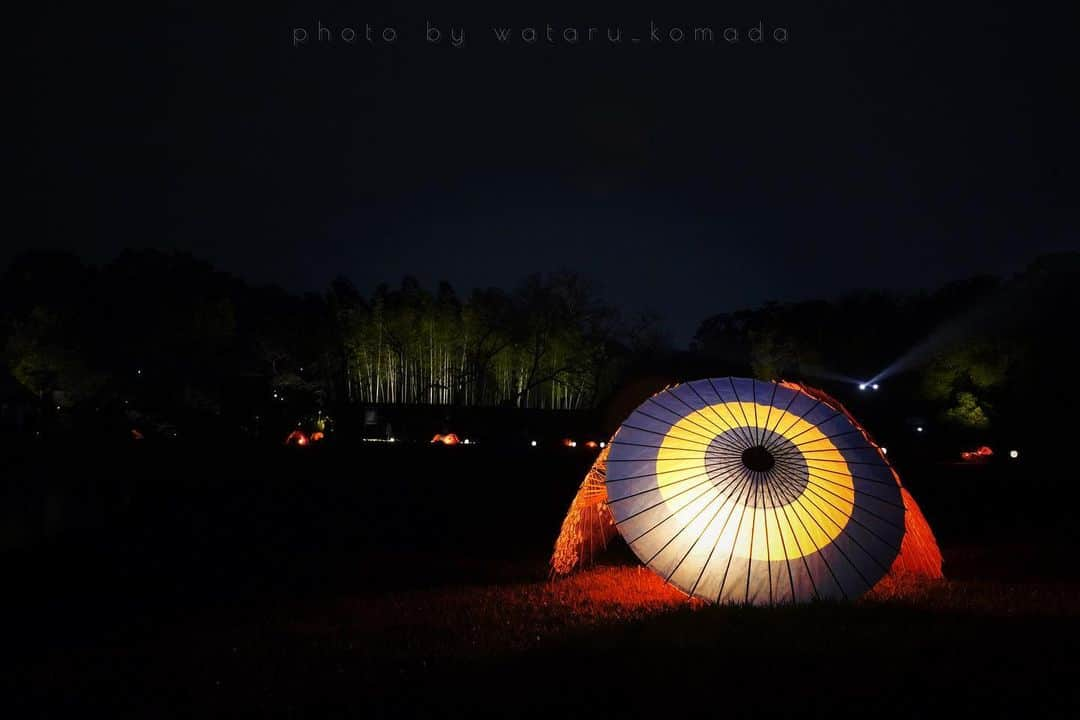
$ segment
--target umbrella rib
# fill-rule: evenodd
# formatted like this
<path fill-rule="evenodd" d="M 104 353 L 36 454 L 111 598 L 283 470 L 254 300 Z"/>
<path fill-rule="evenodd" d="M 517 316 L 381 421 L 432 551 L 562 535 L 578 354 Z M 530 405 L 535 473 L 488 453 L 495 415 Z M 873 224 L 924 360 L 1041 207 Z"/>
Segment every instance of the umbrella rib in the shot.
<path fill-rule="evenodd" d="M 757 380 L 753 380 L 751 383 L 752 397 L 752 402 L 754 414 L 754 428 L 756 443 L 758 445 L 762 445 L 760 433 L 761 428 L 759 423 L 758 414 L 758 405 L 756 397 Z"/>
<path fill-rule="evenodd" d="M 686 421 L 698 427 L 707 433 L 715 432 L 716 428 L 706 427 L 689 418 L 686 414 L 676 411 L 659 402 L 656 398 L 658 396 L 654 396 L 647 399 L 646 402 L 656 406 L 665 412 L 678 419 L 673 422 L 667 423 L 672 426 L 681 421 Z M 657 418 L 652 418 L 662 422 L 668 422 Z M 642 412 L 639 407 L 638 412 Z"/>
<path fill-rule="evenodd" d="M 862 494 L 857 492 L 852 487 L 853 497 L 850 502 L 852 506 L 875 517 L 895 529 L 903 532 L 904 528 L 896 525 L 892 522 L 869 509 L 865 506 L 858 503 L 856 496 Z M 814 487 L 820 488 L 840 499 L 846 499 L 838 494 L 810 481 L 808 476 L 806 489 L 814 493 L 814 495 L 839 512 L 844 512 L 834 505 L 826 498 L 817 492 L 810 489 Z M 893 546 L 853 517 L 849 517 L 850 521 L 857 523 L 888 546 Z M 798 478 L 793 475 L 789 474 L 785 476 L 789 481 L 797 484 Z M 785 473 L 782 469 L 781 474 Z"/>
<path fill-rule="evenodd" d="M 639 407 L 634 414 L 640 414 L 646 417 L 661 423 L 667 424 L 672 430 L 678 422 L 678 419 L 675 423 L 656 417 L 645 412 Z M 713 437 L 717 436 L 715 429 L 711 429 L 690 421 L 693 424 L 705 431 L 705 433 L 696 433 L 704 437 Z M 664 406 L 654 401 L 655 404 L 674 415 L 674 411 L 669 410 Z M 721 435 L 732 429 L 730 428 L 725 428 L 718 433 Z M 686 416 L 680 415 L 680 420 L 688 419 Z M 634 417 L 631 414 L 631 419 Z"/>
<path fill-rule="evenodd" d="M 709 442 L 703 443 L 695 440 L 691 440 L 673 435 L 669 433 L 663 433 L 659 431 L 638 427 L 627 423 L 623 423 L 622 427 L 663 437 L 669 437 L 675 440 L 686 442 L 708 448 L 714 442 L 724 437 L 727 433 L 726 431 L 718 435 L 709 436 Z M 685 431 L 704 438 L 708 436 L 688 430 Z M 737 446 L 731 445 L 733 449 Z"/>
<path fill-rule="evenodd" d="M 717 595 L 716 602 L 719 603 L 721 597 L 725 586 L 727 577 L 733 560 L 735 550 L 737 546 L 742 524 L 745 514 L 747 505 L 744 503 L 741 509 L 736 531 L 729 554 L 728 560 L 719 590 Z M 749 499 L 749 491 L 746 498 Z"/>
<path fill-rule="evenodd" d="M 824 453 L 833 452 L 842 453 L 843 450 L 859 450 L 859 448 L 836 448 L 835 446 L 832 448 L 824 448 L 812 449 L 800 450 L 801 454 L 818 453 Z"/>
<path fill-rule="evenodd" d="M 711 427 L 707 427 L 690 418 L 690 416 L 672 410 L 661 403 L 653 396 L 647 400 L 651 402 L 679 419 L 679 421 L 685 421 L 699 428 L 707 433 L 712 433 L 721 434 L 725 431 L 715 426 Z M 676 395 L 672 395 L 685 405 L 687 404 Z M 695 412 L 691 406 L 687 405 L 688 408 Z"/>
<path fill-rule="evenodd" d="M 740 425 L 737 417 L 730 407 L 730 401 L 724 401 L 722 395 L 713 383 L 710 377 L 707 380 L 715 395 L 721 400 L 721 404 L 726 411 L 731 417 L 734 425 L 741 428 L 742 439 L 747 442 L 746 448 L 754 446 L 753 441 L 747 433 L 747 429 L 744 424 Z M 736 403 L 741 405 L 738 400 L 738 396 L 736 392 Z"/>
<path fill-rule="evenodd" d="M 726 484 L 723 489 L 718 487 L 719 483 L 713 484 L 711 488 L 706 488 L 691 500 L 684 505 L 674 510 L 664 518 L 648 529 L 627 542 L 632 544 L 653 531 L 673 517 L 684 508 L 689 506 L 705 495 L 711 489 L 715 490 L 719 493 L 726 491 L 730 486 L 733 478 L 729 477 L 725 479 Z M 624 519 L 620 523 L 633 517 L 640 514 L 640 512 L 634 515 Z M 666 500 L 651 507 L 651 509 L 663 504 Z M 705 483 L 698 483 L 700 485 Z"/>
<path fill-rule="evenodd" d="M 850 460 L 843 457 L 841 459 L 819 458 L 814 458 L 813 462 L 835 463 L 842 463 L 848 465 L 866 465 L 875 467 L 879 467 L 891 468 L 891 466 L 881 460 L 871 461 L 864 461 Z M 844 450 L 854 450 L 861 453 L 863 451 L 851 448 L 846 448 L 838 451 L 842 456 Z"/>
<path fill-rule="evenodd" d="M 716 409 L 716 403 L 709 403 L 694 386 L 693 383 L 688 383 L 691 390 L 711 411 L 719 421 L 727 425 L 730 424 L 720 416 Z M 739 426 L 737 421 L 728 428 L 741 436 L 742 441 L 746 439 L 739 431 Z M 715 387 L 710 382 L 710 386 L 713 387 L 713 390 L 721 404 L 725 404 L 722 398 L 716 391 Z M 737 420 L 733 415 L 732 416 L 733 419 Z"/>
<path fill-rule="evenodd" d="M 905 510 L 904 506 L 899 503 L 895 503 L 885 499 L 879 498 L 873 495 L 859 491 L 858 494 L 864 494 L 878 502 L 882 503 L 901 510 Z M 836 485 L 842 487 L 847 487 L 847 486 L 834 480 L 817 475 L 812 472 L 811 473 L 808 467 L 807 472 L 808 477 L 809 477 Z"/>
<path fill-rule="evenodd" d="M 765 433 L 767 432 L 772 433 L 768 429 L 772 409 L 774 409 L 775 396 L 778 387 L 776 383 L 772 383 L 772 391 L 769 402 L 767 406 L 767 414 L 762 430 L 763 445 L 764 445 Z"/>
<path fill-rule="evenodd" d="M 790 408 L 796 398 L 800 396 L 800 393 L 792 391 L 792 394 L 783 410 L 783 412 L 779 414 L 773 427 L 768 429 L 774 436 L 778 435 L 777 430 L 785 415 L 789 413 Z M 774 385 L 774 388 L 779 386 Z"/>
<path fill-rule="evenodd" d="M 728 376 L 729 383 L 735 395 L 737 404 L 742 415 L 745 425 L 748 429 L 752 440 L 752 445 L 759 445 L 755 433 L 756 428 L 750 426 L 749 419 L 743 407 L 744 403 L 739 396 L 732 377 Z"/>
<path fill-rule="evenodd" d="M 643 443 L 632 442 L 623 440 L 614 440 L 610 445 L 617 445 L 639 447 L 660 450 L 665 449 L 665 445 L 654 445 Z M 673 450 L 679 450 L 693 452 L 701 452 L 693 448 L 675 447 L 670 445 L 666 448 Z M 669 459 L 689 459 L 687 458 L 666 458 Z M 656 458 L 648 458 L 648 460 L 653 460 Z M 643 461 L 640 457 L 637 461 Z M 698 457 L 705 454 L 701 453 Z M 741 456 L 741 448 L 740 450 L 740 458 Z"/>
<path fill-rule="evenodd" d="M 802 516 L 795 508 L 795 501 L 785 506 L 785 508 L 790 507 L 795 515 L 808 539 L 825 566 L 844 599 L 847 599 L 847 594 L 844 588 L 823 552 L 823 547 L 818 545 L 813 535 L 809 530 Z M 815 581 L 807 559 L 808 553 L 803 553 L 803 558 L 805 566 L 816 596 L 820 598 L 820 592 Z M 798 543 L 796 534 L 797 545 L 802 553 L 801 543 Z M 804 512 L 811 514 L 803 508 Z"/>
<path fill-rule="evenodd" d="M 788 525 L 797 549 L 806 569 L 808 577 L 814 590 L 814 597 L 818 596 L 814 581 L 797 535 L 788 515 L 788 505 L 791 503 L 785 503 L 779 507 Z M 796 592 L 793 579 L 793 572 L 791 566 L 791 560 L 786 550 L 786 543 L 784 542 L 782 528 L 781 531 L 781 541 L 785 554 L 785 560 L 787 565 L 792 596 L 792 603 L 796 602 Z M 780 529 L 779 519 L 778 521 L 778 529 Z"/>
<path fill-rule="evenodd" d="M 873 516 L 897 530 L 903 530 L 902 528 L 870 509 L 865 505 L 860 503 L 857 498 L 850 500 L 853 507 Z M 800 489 L 806 489 L 800 487 L 797 476 L 789 475 L 786 486 L 795 493 L 795 499 L 803 493 L 797 491 Z M 840 499 L 846 499 L 840 495 L 817 483 L 811 482 L 810 478 L 821 479 L 811 475 L 807 479 L 807 488 L 812 487 L 819 488 Z M 902 510 L 902 506 L 890 505 Z M 855 495 L 862 495 L 863 493 L 856 491 Z M 818 493 L 814 493 L 819 497 L 824 497 Z M 840 509 L 833 506 L 836 510 Z"/>
<path fill-rule="evenodd" d="M 791 442 L 791 438 L 783 438 L 789 442 L 791 447 L 796 448 L 800 448 L 804 446 L 825 440 L 829 440 L 862 432 L 856 429 L 828 435 L 822 435 L 821 437 L 799 443 Z M 776 454 L 790 454 L 791 451 L 782 446 L 777 450 Z M 861 449 L 859 448 L 834 448 L 838 450 L 847 449 Z M 810 452 L 808 451 L 799 451 L 802 452 Z"/>
<path fill-rule="evenodd" d="M 808 425 L 807 427 L 793 435 L 787 436 L 785 431 L 784 437 L 793 445 L 797 446 L 801 444 L 797 444 L 793 441 L 797 438 L 813 429 L 818 429 L 819 431 L 822 426 L 840 416 L 842 414 L 838 411 L 831 416 L 817 423 L 811 423 L 807 421 Z M 815 441 L 806 441 L 810 443 Z M 791 430 L 790 426 L 787 430 Z"/>
<path fill-rule="evenodd" d="M 749 478 L 746 467 L 743 470 L 739 472 L 740 481 L 736 495 L 732 500 L 732 504 L 718 533 L 713 545 L 705 562 L 702 566 L 698 576 L 691 588 L 690 594 L 694 595 L 696 590 L 708 567 L 730 520 L 733 515 L 736 507 L 742 497 L 743 490 L 747 485 Z"/>
<path fill-rule="evenodd" d="M 617 445 L 639 447 L 654 449 L 659 450 L 664 449 L 664 445 L 654 445 L 643 443 L 639 443 L 622 440 L 613 440 L 611 445 Z M 668 446 L 669 449 L 696 452 L 699 452 L 692 448 L 691 448 Z"/>
<path fill-rule="evenodd" d="M 717 496 L 707 503 L 685 524 L 665 542 L 663 546 L 654 553 L 644 564 L 649 565 L 684 531 L 709 507 L 717 500 L 724 497 L 724 492 L 730 487 L 730 481 L 728 487 L 722 488 L 717 488 Z M 680 508 L 659 523 L 662 524 L 684 508 Z M 651 529 L 637 538 L 638 539 L 651 531 Z M 689 507 L 689 502 L 685 507 Z"/>
<path fill-rule="evenodd" d="M 690 465 L 689 466 L 680 468 L 674 468 L 666 470 L 654 471 L 637 475 L 622 477 L 611 479 L 604 479 L 606 484 L 644 478 L 695 469 L 698 466 Z M 688 458 L 688 460 L 700 460 L 700 458 Z M 706 466 L 706 470 L 710 469 Z"/>
<path fill-rule="evenodd" d="M 877 557 L 864 548 L 846 528 L 838 523 L 804 492 L 800 497 L 804 499 L 809 503 L 822 515 L 838 528 L 841 533 L 847 536 L 849 540 L 874 562 L 884 573 L 888 573 L 888 568 L 883 566 Z M 866 584 L 868 588 L 873 586 L 863 574 L 859 568 L 842 549 L 833 542 L 832 544 L 844 557 Z M 856 523 L 865 529 L 890 549 L 894 549 L 892 545 L 883 540 L 857 520 L 849 515 L 848 520 Z M 815 522 L 823 532 L 826 532 L 815 515 L 811 515 Z M 832 509 L 842 512 L 838 508 L 825 501 Z M 821 497 L 811 490 L 814 496 Z"/>
<path fill-rule="evenodd" d="M 787 566 L 793 602 L 795 594 L 792 574 L 785 541 L 778 517 L 779 513 L 778 511 L 779 507 L 773 495 L 772 481 L 770 479 L 765 486 L 766 495 L 771 506 L 767 509 L 766 514 L 771 511 L 775 519 L 785 562 Z M 772 591 L 772 584 L 771 549 L 768 543 L 768 533 L 767 535 L 768 523 L 766 519 L 766 531 L 767 549 L 769 553 L 770 595 L 770 604 L 773 604 Z"/>
<path fill-rule="evenodd" d="M 849 531 L 846 526 L 842 527 L 834 520 L 811 498 L 804 495 L 807 499 L 819 512 L 819 513 L 827 518 L 840 529 L 840 533 L 844 534 L 860 550 L 881 570 L 883 574 L 888 572 L 888 567 L 882 564 L 878 558 L 859 543 Z M 840 551 L 866 584 L 868 589 L 873 586 L 854 562 L 836 545 L 838 551 Z M 855 522 L 865 529 L 865 526 L 852 518 L 848 519 Z M 889 549 L 894 549 L 890 544 L 882 541 Z M 877 537 L 872 531 L 866 530 Z"/>
<path fill-rule="evenodd" d="M 713 426 L 713 430 L 719 430 L 721 433 L 732 428 L 725 428 L 722 430 L 710 420 L 706 418 L 702 408 L 695 408 L 691 405 L 675 391 L 684 386 L 680 385 L 670 389 L 667 393 L 675 398 L 693 413 L 697 413 L 701 416 L 703 421 L 707 422 Z M 708 405 L 701 397 L 691 385 L 691 389 L 707 407 Z"/>
<path fill-rule="evenodd" d="M 690 546 L 679 561 L 667 576 L 665 581 L 670 582 L 671 579 L 694 549 L 701 538 L 712 525 L 719 514 L 728 501 L 732 499 L 730 493 L 717 508 L 703 530 L 694 539 Z M 740 495 L 742 485 L 745 480 L 740 480 L 738 485 Z M 739 473 L 737 477 L 745 477 L 745 471 Z M 704 565 L 701 572 L 704 572 Z M 693 588 L 690 594 L 693 595 Z M 696 589 L 696 581 L 694 586 Z"/>
<path fill-rule="evenodd" d="M 754 499 L 751 510 L 751 522 L 749 546 L 747 561 L 747 573 L 744 591 L 744 603 L 749 603 L 749 599 L 753 562 L 753 555 L 758 501 L 760 490 L 760 482 L 757 477 L 757 471 L 752 471 L 754 479 L 753 485 Z"/>
<path fill-rule="evenodd" d="M 691 414 L 696 413 L 701 417 L 702 421 L 707 423 L 712 426 L 711 430 L 702 425 L 698 425 L 708 432 L 721 432 L 725 431 L 721 427 L 714 424 L 705 415 L 702 411 L 705 408 L 695 408 L 679 395 L 676 391 L 680 385 L 667 391 L 666 393 L 677 400 L 689 410 Z M 680 413 L 680 417 L 687 418 L 690 416 Z"/>
<path fill-rule="evenodd" d="M 903 533 L 904 528 L 895 524 L 890 520 L 876 513 L 853 499 L 851 503 L 853 507 L 874 517 L 890 527 Z M 808 480 L 807 488 L 817 488 L 834 496 L 842 500 L 845 498 L 823 486 Z M 886 541 L 853 517 L 850 520 L 858 524 L 887 545 L 893 546 Z M 839 511 L 840 509 L 834 505 L 823 495 L 816 491 L 812 491 L 815 495 L 830 506 Z M 898 552 L 900 548 L 896 548 Z"/>
<path fill-rule="evenodd" d="M 818 551 L 833 577 L 845 600 L 848 598 L 848 593 L 832 569 L 824 555 L 824 547 L 819 547 Z M 840 547 L 835 544 L 835 538 L 827 543 L 826 547 L 829 546 L 835 547 L 836 549 L 841 555 L 861 577 L 863 576 L 855 564 Z M 827 533 L 815 514 L 810 512 L 804 507 L 803 509 L 822 533 L 827 534 Z M 805 494 L 800 495 L 800 504 L 806 496 Z M 811 503 L 816 510 L 821 511 L 815 504 Z M 844 532 L 842 528 L 840 532 Z M 816 542 L 815 545 L 817 547 Z"/>
<path fill-rule="evenodd" d="M 820 463 L 842 463 L 848 465 L 866 465 L 876 467 L 890 467 L 880 462 L 852 461 L 841 459 L 813 458 L 807 462 Z M 861 476 L 851 475 L 853 477 L 870 482 L 892 486 L 896 485 L 895 480 L 883 480 Z M 609 458 L 607 462 L 611 463 L 642 462 L 651 461 L 651 459 L 631 458 Z M 657 449 L 661 449 L 660 446 L 656 446 L 622 442 L 618 441 L 612 441 L 612 445 L 617 444 L 630 445 Z M 700 455 L 688 457 L 668 457 L 664 459 L 670 461 L 695 460 L 700 459 Z M 841 474 L 848 474 L 814 465 L 815 469 Z"/>
<path fill-rule="evenodd" d="M 807 460 L 807 468 L 844 476 L 850 475 L 850 477 L 861 481 L 883 485 L 890 487 L 899 487 L 894 480 L 882 480 L 855 474 L 849 471 L 845 473 L 838 470 L 834 470 L 816 465 L 811 465 L 811 463 L 828 462 L 843 462 L 838 460 L 830 460 L 814 458 Z M 862 463 L 851 463 L 854 464 L 864 464 Z"/>
<path fill-rule="evenodd" d="M 689 488 L 683 490 L 670 497 L 676 497 L 687 490 L 692 489 L 709 480 L 713 479 L 711 476 L 711 471 L 717 468 L 706 468 L 700 472 L 688 476 L 684 478 L 667 483 L 664 487 L 684 482 L 688 480 L 700 478 L 706 475 L 706 479 Z M 640 491 L 609 500 L 608 503 L 610 505 L 623 500 L 647 494 L 651 492 L 659 492 L 661 488 L 660 484 L 645 490 Z M 665 501 L 662 501 L 638 512 L 645 512 L 658 506 Z M 726 471 L 733 463 L 720 468 L 721 472 Z M 624 519 L 630 519 L 633 515 Z"/>
<path fill-rule="evenodd" d="M 704 475 L 710 480 L 716 480 L 713 475 L 721 475 L 725 473 L 730 472 L 731 468 L 737 466 L 742 461 L 733 460 L 723 463 L 718 463 L 711 466 L 706 466 L 703 471 L 666 484 L 663 487 L 680 483 L 690 479 L 700 478 Z M 650 492 L 659 492 L 663 486 L 658 485 L 641 491 L 623 496 L 609 501 L 609 504 L 629 498 L 646 494 Z M 644 509 L 642 512 L 652 509 L 663 503 L 663 499 L 661 502 Z M 676 497 L 683 492 L 693 488 L 691 487 L 683 490 L 670 497 Z"/>
<path fill-rule="evenodd" d="M 805 421 L 805 419 L 817 406 L 821 404 L 821 400 L 814 399 L 814 402 L 801 414 L 795 417 L 783 431 L 774 431 L 780 436 L 786 437 L 786 433 L 794 427 L 801 421 Z M 768 449 L 773 450 L 772 445 Z M 805 396 L 809 399 L 812 399 L 808 396 Z M 779 428 L 779 422 L 777 426 Z M 811 426 L 815 426 L 812 423 Z"/>

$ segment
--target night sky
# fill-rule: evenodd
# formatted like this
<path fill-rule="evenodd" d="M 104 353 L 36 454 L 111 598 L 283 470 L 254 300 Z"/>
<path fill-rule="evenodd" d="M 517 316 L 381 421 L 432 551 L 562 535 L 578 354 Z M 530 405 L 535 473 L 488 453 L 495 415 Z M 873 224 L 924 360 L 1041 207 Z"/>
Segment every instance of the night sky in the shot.
<path fill-rule="evenodd" d="M 705 316 L 774 300 L 830 297 L 855 288 L 925 289 L 980 272 L 1011 273 L 1042 252 L 1079 248 L 1076 201 L 1075 24 L 1048 11 L 918 9 L 910 5 L 757 3 L 711 3 L 696 9 L 659 2 L 640 12 L 623 3 L 585 11 L 580 6 L 454 11 L 439 3 L 428 10 L 347 3 L 240 12 L 217 7 L 138 16 L 75 5 L 15 19 L 18 55 L 12 92 L 20 128 L 14 154 L 24 171 L 16 216 L 22 226 L 0 255 L 5 265 L 17 250 L 33 247 L 69 249 L 97 263 L 128 246 L 186 250 L 256 283 L 275 282 L 293 290 L 323 290 L 335 275 L 349 276 L 363 291 L 410 273 L 429 286 L 445 278 L 463 293 L 476 286 L 512 287 L 530 272 L 573 268 L 594 280 L 604 298 L 631 313 L 655 311 L 682 345 Z M 649 20 L 662 29 L 712 26 L 715 42 L 651 42 Z M 425 23 L 465 29 L 465 47 L 426 44 Z M 342 28 L 395 29 L 394 43 L 342 42 Z M 496 43 L 491 27 L 539 28 L 536 45 Z M 571 45 L 559 36 L 564 27 L 598 27 L 598 39 Z M 750 44 L 744 30 L 763 20 L 767 42 Z M 314 38 L 319 20 L 336 35 L 330 44 Z M 741 29 L 736 45 L 718 37 L 725 26 Z M 621 27 L 623 43 L 607 43 L 605 30 Z M 296 27 L 307 30 L 308 44 L 293 47 Z M 770 39 L 777 26 L 789 32 L 786 44 Z M 552 24 L 557 43 L 544 39 L 544 23 Z"/>

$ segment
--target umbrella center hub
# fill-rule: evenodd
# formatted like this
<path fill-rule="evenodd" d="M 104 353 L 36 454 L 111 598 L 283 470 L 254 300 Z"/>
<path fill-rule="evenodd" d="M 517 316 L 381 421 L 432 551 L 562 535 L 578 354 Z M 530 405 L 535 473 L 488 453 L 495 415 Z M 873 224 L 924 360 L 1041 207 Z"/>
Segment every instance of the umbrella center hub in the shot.
<path fill-rule="evenodd" d="M 743 450 L 741 458 L 743 463 L 748 470 L 759 472 L 767 472 L 773 468 L 775 464 L 775 458 L 771 451 L 762 445 L 756 445 Z"/>

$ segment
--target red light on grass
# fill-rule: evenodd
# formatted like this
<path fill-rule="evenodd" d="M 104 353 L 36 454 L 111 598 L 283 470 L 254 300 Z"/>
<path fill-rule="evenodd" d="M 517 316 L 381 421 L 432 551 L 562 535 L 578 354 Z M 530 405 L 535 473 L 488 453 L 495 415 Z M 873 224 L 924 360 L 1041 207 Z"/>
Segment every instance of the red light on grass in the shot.
<path fill-rule="evenodd" d="M 964 461 L 975 461 L 987 458 L 993 455 L 993 450 L 988 446 L 982 446 L 977 449 L 972 451 L 965 451 L 961 453 L 961 456 Z"/>

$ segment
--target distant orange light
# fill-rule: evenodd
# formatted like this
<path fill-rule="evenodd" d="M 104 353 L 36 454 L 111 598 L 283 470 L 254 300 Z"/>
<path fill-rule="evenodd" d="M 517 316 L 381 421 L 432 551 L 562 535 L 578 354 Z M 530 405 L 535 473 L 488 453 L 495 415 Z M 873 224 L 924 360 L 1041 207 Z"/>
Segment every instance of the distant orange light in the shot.
<path fill-rule="evenodd" d="M 144 435 L 137 429 L 132 427 L 131 431 L 131 435 L 134 440 L 144 440 Z"/>
<path fill-rule="evenodd" d="M 314 442 L 320 441 L 324 439 L 324 433 L 320 431 L 316 431 L 311 435 L 310 440 Z"/>
<path fill-rule="evenodd" d="M 586 447 L 593 449 L 597 448 L 599 444 L 595 441 L 590 440 L 585 443 Z"/>
<path fill-rule="evenodd" d="M 453 433 L 449 433 L 445 434 L 436 434 L 430 442 L 434 444 L 440 443 L 446 445 L 457 445 L 460 441 L 457 435 Z"/>
<path fill-rule="evenodd" d="M 566 447 L 573 448 L 577 446 L 577 442 L 569 438 L 564 438 L 562 444 Z"/>
<path fill-rule="evenodd" d="M 305 434 L 298 430 L 294 430 L 286 437 L 285 444 L 290 445 L 305 446 L 308 444 L 309 440 Z"/>
<path fill-rule="evenodd" d="M 973 451 L 965 451 L 961 453 L 962 459 L 966 461 L 973 461 L 992 456 L 994 451 L 988 446 L 982 446 Z"/>

